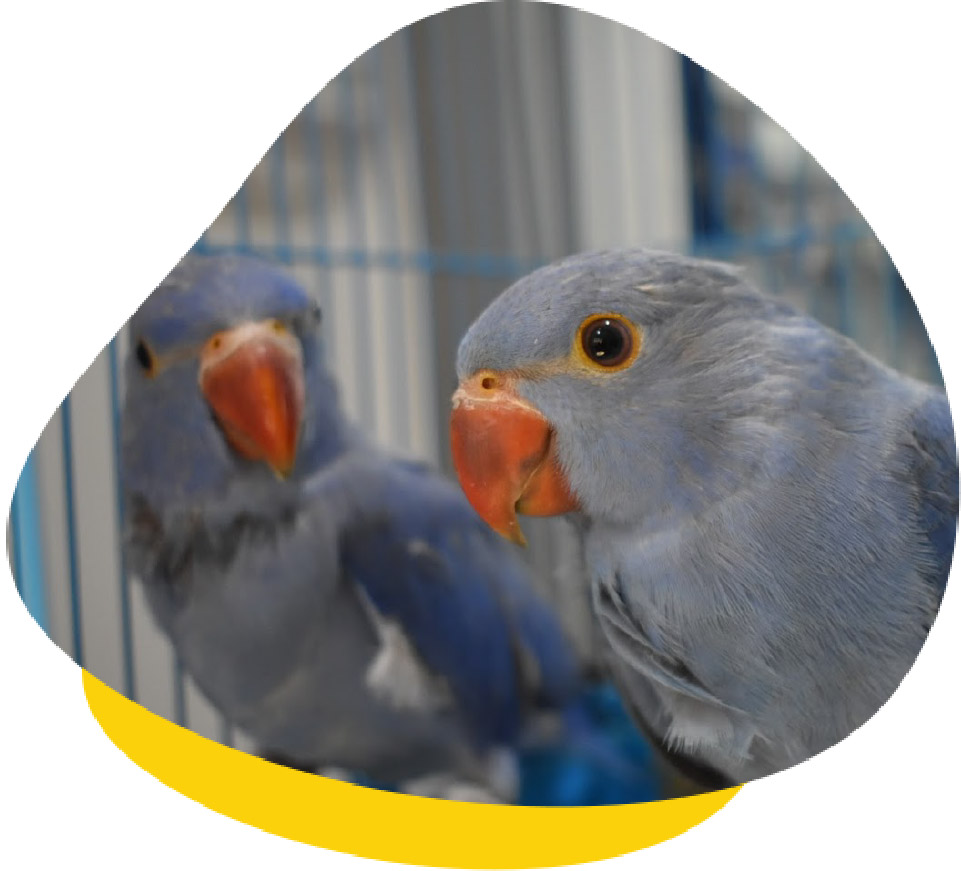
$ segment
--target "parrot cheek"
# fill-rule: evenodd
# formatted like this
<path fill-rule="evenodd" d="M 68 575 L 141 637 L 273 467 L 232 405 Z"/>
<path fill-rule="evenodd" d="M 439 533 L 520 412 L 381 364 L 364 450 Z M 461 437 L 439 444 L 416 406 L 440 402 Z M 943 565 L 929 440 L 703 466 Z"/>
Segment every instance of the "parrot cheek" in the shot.
<path fill-rule="evenodd" d="M 200 387 L 218 422 L 228 443 L 238 454 L 249 460 L 266 462 L 280 478 L 286 477 L 294 466 L 304 404 L 304 380 L 302 364 L 296 340 L 288 341 L 260 331 L 244 338 L 226 354 L 219 356 L 216 348 L 230 341 L 229 334 L 221 334 L 216 347 L 206 349 L 201 358 Z"/>
<path fill-rule="evenodd" d="M 455 469 L 467 499 L 485 522 L 501 535 L 518 544 L 524 544 L 525 540 L 517 519 L 517 512 L 543 516 L 561 513 L 576 506 L 553 452 L 553 435 L 548 421 L 535 409 L 510 394 L 487 395 L 480 399 L 461 388 L 455 394 L 451 422 L 451 444 Z"/>

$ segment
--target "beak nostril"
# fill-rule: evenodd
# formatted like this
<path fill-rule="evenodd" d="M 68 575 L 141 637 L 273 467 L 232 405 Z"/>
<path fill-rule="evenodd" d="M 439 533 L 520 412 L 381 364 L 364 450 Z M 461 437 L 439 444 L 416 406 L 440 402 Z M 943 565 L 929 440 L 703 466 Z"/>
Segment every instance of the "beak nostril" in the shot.
<path fill-rule="evenodd" d="M 494 377 L 489 375 L 484 377 L 481 381 L 481 387 L 486 390 L 493 390 L 497 385 L 497 379 Z"/>

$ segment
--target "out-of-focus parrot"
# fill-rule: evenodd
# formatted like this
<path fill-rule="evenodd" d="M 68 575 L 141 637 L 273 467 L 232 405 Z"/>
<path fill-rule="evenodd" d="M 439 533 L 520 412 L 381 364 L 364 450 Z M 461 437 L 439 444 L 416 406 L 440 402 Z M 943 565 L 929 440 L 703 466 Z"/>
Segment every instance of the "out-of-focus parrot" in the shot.
<path fill-rule="evenodd" d="M 832 746 L 872 716 L 894 691 L 918 654 L 941 601 L 954 547 L 958 505 L 957 455 L 949 407 L 943 391 L 903 376 L 867 355 L 851 341 L 749 285 L 735 267 L 663 253 L 630 250 L 577 255 L 538 270 L 506 290 L 473 324 L 460 344 L 451 426 L 455 466 L 468 499 L 494 528 L 515 541 L 522 539 L 515 515 L 569 514 L 584 542 L 594 613 L 606 639 L 613 673 L 636 718 L 664 747 L 691 761 L 715 783 L 741 782 L 781 770 Z"/>
<path fill-rule="evenodd" d="M 363 782 L 394 785 L 419 777 L 418 791 L 437 774 L 439 795 L 517 799 L 517 773 L 501 749 L 519 740 L 532 712 L 565 704 L 579 688 L 575 662 L 553 613 L 532 593 L 525 568 L 508 545 L 481 521 L 455 485 L 419 464 L 393 459 L 372 446 L 340 413 L 334 382 L 324 369 L 319 339 L 320 310 L 290 276 L 268 264 L 248 257 L 186 257 L 132 317 L 122 427 L 125 536 L 131 570 L 142 579 L 150 606 L 189 674 L 220 711 L 254 739 L 267 757 L 313 771 L 324 766 L 346 769 Z M 654 797 L 652 782 L 639 779 L 624 787 L 629 798 Z"/>

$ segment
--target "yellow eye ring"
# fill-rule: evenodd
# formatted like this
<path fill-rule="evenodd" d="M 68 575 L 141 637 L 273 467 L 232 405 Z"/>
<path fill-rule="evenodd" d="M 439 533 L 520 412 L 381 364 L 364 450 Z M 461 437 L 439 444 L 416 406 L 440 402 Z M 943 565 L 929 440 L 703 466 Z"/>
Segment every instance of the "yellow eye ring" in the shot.
<path fill-rule="evenodd" d="M 574 351 L 580 361 L 593 369 L 609 372 L 619 371 L 631 365 L 638 355 L 641 345 L 641 336 L 637 327 L 618 313 L 595 313 L 586 318 L 579 326 L 574 344 Z"/>

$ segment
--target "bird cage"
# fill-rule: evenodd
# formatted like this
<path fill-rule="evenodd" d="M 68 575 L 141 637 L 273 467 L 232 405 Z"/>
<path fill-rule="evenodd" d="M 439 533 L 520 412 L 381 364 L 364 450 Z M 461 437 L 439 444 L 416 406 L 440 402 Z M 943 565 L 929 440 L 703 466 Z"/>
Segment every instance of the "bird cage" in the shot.
<path fill-rule="evenodd" d="M 818 164 L 764 113 L 687 58 L 629 28 L 576 10 L 544 4 L 478 4 L 454 9 L 407 27 L 368 51 L 333 80 L 290 124 L 195 246 L 198 253 L 241 252 L 283 263 L 321 303 L 326 361 L 337 379 L 346 412 L 377 442 L 399 454 L 425 459 L 452 472 L 446 432 L 457 342 L 472 321 L 507 284 L 539 265 L 577 250 L 641 245 L 743 262 L 757 282 L 851 336 L 885 362 L 920 377 L 938 381 L 937 366 L 913 302 L 891 261 L 855 208 Z M 84 374 L 51 419 L 25 466 L 14 499 L 9 538 L 15 578 L 31 613 L 55 643 L 103 681 L 147 708 L 216 740 L 249 749 L 249 742 L 216 712 L 193 685 L 149 615 L 139 585 L 124 569 L 117 431 L 127 339 L 122 330 Z M 595 641 L 576 549 L 562 519 L 526 524 L 530 556 L 541 588 L 552 598 L 584 657 L 593 658 Z"/>

